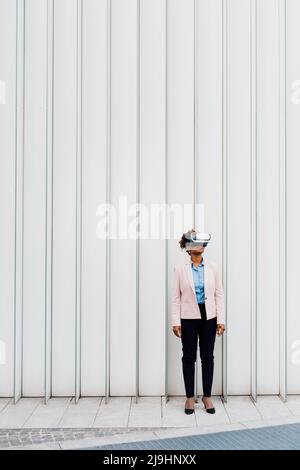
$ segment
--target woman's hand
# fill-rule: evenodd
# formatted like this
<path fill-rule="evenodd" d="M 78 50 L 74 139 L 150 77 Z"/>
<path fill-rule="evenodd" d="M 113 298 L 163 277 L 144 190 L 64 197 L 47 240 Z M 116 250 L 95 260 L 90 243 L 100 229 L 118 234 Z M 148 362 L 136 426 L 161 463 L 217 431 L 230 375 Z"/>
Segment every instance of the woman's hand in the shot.
<path fill-rule="evenodd" d="M 217 335 L 219 336 L 223 334 L 225 330 L 225 325 L 223 324 L 217 324 Z"/>
<path fill-rule="evenodd" d="M 181 326 L 173 326 L 173 331 L 174 333 L 177 337 L 181 337 Z"/>

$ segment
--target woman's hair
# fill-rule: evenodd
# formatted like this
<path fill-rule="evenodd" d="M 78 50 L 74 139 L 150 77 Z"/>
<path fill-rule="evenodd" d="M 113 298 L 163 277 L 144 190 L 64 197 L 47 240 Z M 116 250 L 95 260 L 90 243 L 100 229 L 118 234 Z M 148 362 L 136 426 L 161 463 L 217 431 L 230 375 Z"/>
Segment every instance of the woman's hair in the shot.
<path fill-rule="evenodd" d="M 182 236 L 180 240 L 179 239 L 179 244 L 181 249 L 185 249 L 185 247 L 187 240 L 187 236 L 188 236 L 193 232 L 195 232 L 195 229 L 192 229 L 187 232 L 182 234 Z M 186 253 L 190 254 L 189 252 Z"/>

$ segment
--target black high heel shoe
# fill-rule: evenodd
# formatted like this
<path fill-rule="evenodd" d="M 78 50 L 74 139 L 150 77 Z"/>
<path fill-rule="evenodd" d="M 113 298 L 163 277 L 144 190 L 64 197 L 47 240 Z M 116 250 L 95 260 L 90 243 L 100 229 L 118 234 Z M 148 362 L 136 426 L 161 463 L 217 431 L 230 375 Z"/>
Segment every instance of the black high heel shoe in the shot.
<path fill-rule="evenodd" d="M 189 415 L 194 413 L 194 409 L 191 409 L 185 408 L 185 413 Z"/>
<path fill-rule="evenodd" d="M 194 407 L 193 409 L 187 408 L 184 409 L 185 413 L 189 415 L 194 413 Z"/>
<path fill-rule="evenodd" d="M 204 405 L 206 412 L 210 414 L 214 414 L 215 413 L 215 409 L 214 407 L 210 408 L 206 408 L 203 398 L 202 396 L 202 401 Z"/>

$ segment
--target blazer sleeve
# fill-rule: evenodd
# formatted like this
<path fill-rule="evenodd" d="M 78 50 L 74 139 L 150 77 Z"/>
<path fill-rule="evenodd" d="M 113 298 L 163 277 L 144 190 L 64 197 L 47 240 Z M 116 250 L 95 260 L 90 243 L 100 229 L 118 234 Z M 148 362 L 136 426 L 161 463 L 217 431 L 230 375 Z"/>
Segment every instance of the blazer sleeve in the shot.
<path fill-rule="evenodd" d="M 180 277 L 178 268 L 175 265 L 174 270 L 174 274 L 173 287 L 171 303 L 171 316 L 172 326 L 181 326 L 180 315 L 180 304 L 181 298 L 180 281 Z"/>
<path fill-rule="evenodd" d="M 217 323 L 220 324 L 225 324 L 225 308 L 224 297 L 224 293 L 220 271 L 217 265 L 216 264 L 215 283 L 215 297 L 217 312 Z"/>

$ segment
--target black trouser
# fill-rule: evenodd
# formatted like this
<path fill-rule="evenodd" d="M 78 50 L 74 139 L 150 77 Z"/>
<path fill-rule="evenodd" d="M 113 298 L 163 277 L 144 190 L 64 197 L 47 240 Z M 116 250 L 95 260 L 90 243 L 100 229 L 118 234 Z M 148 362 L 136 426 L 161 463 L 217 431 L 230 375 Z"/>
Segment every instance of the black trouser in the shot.
<path fill-rule="evenodd" d="M 196 319 L 181 319 L 181 335 L 183 356 L 182 357 L 183 374 L 186 393 L 186 397 L 194 397 L 195 393 L 194 383 L 198 336 L 199 336 L 199 344 L 202 369 L 202 373 L 203 395 L 207 397 L 211 397 L 211 391 L 213 379 L 214 363 L 214 354 L 213 356 L 217 325 L 217 317 L 207 320 L 205 304 L 198 304 L 202 318 Z"/>

